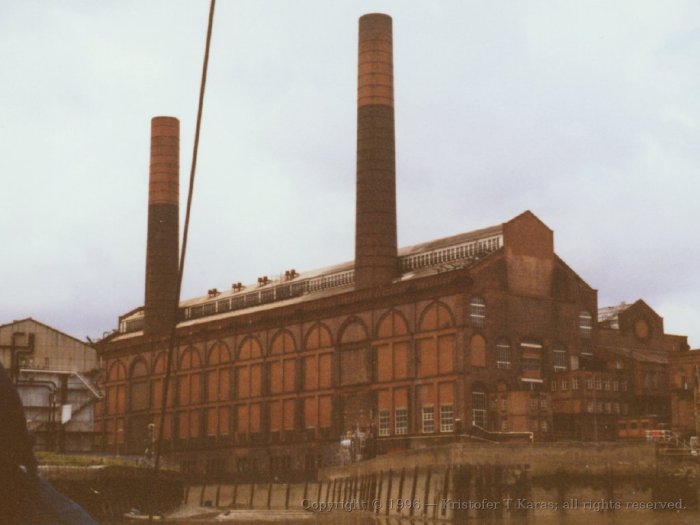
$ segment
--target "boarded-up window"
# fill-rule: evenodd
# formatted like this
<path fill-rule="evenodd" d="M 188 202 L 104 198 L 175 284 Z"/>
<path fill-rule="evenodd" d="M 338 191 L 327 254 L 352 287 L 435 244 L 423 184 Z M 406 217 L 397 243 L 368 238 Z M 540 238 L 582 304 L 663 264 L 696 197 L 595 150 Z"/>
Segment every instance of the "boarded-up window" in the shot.
<path fill-rule="evenodd" d="M 270 432 L 277 432 L 281 430 L 282 426 L 282 406 L 281 401 L 274 401 L 269 404 Z"/>
<path fill-rule="evenodd" d="M 380 322 L 377 329 L 377 338 L 387 338 L 405 335 L 408 333 L 408 327 L 406 322 L 402 315 L 395 311 L 392 311 L 384 316 Z"/>
<path fill-rule="evenodd" d="M 294 430 L 295 426 L 296 413 L 295 408 L 295 399 L 287 399 L 283 401 L 283 429 L 286 431 Z"/>
<path fill-rule="evenodd" d="M 369 373 L 370 366 L 368 357 L 369 353 L 366 347 L 358 348 L 347 348 L 340 351 L 340 381 L 342 386 L 368 382 L 370 378 Z"/>
<path fill-rule="evenodd" d="M 304 401 L 304 416 L 305 428 L 317 428 L 318 424 L 318 402 L 317 398 L 313 397 L 311 398 L 306 398 Z"/>
<path fill-rule="evenodd" d="M 448 335 L 444 336 L 438 337 L 438 365 L 439 373 L 443 374 L 452 372 L 454 368 L 454 359 L 455 337 L 454 335 Z"/>
<path fill-rule="evenodd" d="M 304 390 L 314 390 L 318 388 L 318 356 L 314 355 L 309 357 L 304 358 L 303 362 L 304 374 Z"/>
<path fill-rule="evenodd" d="M 426 339 L 421 339 L 417 341 L 418 362 L 418 377 L 424 377 L 433 376 L 437 374 L 437 355 L 436 342 L 434 338 L 428 338 Z"/>
<path fill-rule="evenodd" d="M 470 362 L 472 366 L 479 367 L 486 367 L 486 340 L 481 334 L 474 334 L 470 341 Z"/>
<path fill-rule="evenodd" d="M 377 380 L 381 382 L 385 381 L 389 381 L 393 379 L 393 356 L 391 344 L 384 344 L 376 347 L 377 365 Z"/>
<path fill-rule="evenodd" d="M 322 325 L 317 323 L 307 332 L 305 345 L 305 349 L 309 350 L 321 348 L 326 348 L 332 346 L 330 331 Z"/>
<path fill-rule="evenodd" d="M 328 396 L 321 396 L 319 399 L 319 426 L 322 428 L 327 428 L 331 427 L 332 423 L 332 398 L 329 394 Z"/>
<path fill-rule="evenodd" d="M 332 384 L 332 353 L 326 353 L 319 356 L 319 388 L 323 389 L 330 388 Z"/>
<path fill-rule="evenodd" d="M 149 408 L 149 391 L 147 375 L 148 373 L 146 364 L 143 360 L 139 360 L 132 364 L 130 386 L 130 402 L 132 410 L 143 410 Z"/>
<path fill-rule="evenodd" d="M 422 331 L 438 330 L 452 327 L 454 324 L 452 312 L 442 303 L 437 302 L 431 304 L 425 308 L 422 314 L 419 329 Z"/>

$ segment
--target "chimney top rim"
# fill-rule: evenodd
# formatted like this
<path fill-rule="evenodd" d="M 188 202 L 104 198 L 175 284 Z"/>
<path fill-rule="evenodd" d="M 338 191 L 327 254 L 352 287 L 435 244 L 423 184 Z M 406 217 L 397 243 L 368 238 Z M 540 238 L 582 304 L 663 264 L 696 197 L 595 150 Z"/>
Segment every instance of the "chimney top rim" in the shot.
<path fill-rule="evenodd" d="M 367 13 L 361 16 L 360 15 L 360 20 L 368 18 L 385 18 L 389 20 L 389 21 L 393 20 L 391 16 L 385 13 L 377 12 L 373 12 L 371 13 Z"/>

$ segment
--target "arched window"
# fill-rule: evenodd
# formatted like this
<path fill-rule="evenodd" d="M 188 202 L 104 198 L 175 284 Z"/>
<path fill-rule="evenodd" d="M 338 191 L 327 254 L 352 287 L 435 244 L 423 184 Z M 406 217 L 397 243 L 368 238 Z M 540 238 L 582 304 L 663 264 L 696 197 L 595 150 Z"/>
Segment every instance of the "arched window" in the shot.
<path fill-rule="evenodd" d="M 503 339 L 499 339 L 496 345 L 496 362 L 497 368 L 502 369 L 511 369 L 511 364 L 512 356 L 511 345 L 507 339 L 501 338 Z"/>
<path fill-rule="evenodd" d="M 471 325 L 474 327 L 480 328 L 485 326 L 486 318 L 486 304 L 483 298 L 476 296 L 471 299 L 470 304 L 470 317 Z"/>
<path fill-rule="evenodd" d="M 231 397 L 231 383 L 230 354 L 228 347 L 221 342 L 217 342 L 211 348 L 207 357 L 206 382 L 206 400 L 207 404 L 206 415 L 206 433 L 208 437 L 225 436 L 229 434 L 229 415 L 230 409 L 227 402 Z"/>
<path fill-rule="evenodd" d="M 150 388 L 151 402 L 151 410 L 156 427 L 154 435 L 158 435 L 158 426 L 160 423 L 160 414 L 162 406 L 162 402 L 164 379 L 166 368 L 166 361 L 167 357 L 165 352 L 161 352 L 156 357 L 153 363 Z M 168 399 L 167 406 L 169 409 L 165 416 L 163 431 L 163 436 L 166 441 L 172 439 L 172 412 L 169 410 L 173 407 L 175 396 L 175 386 L 173 381 L 171 381 L 168 390 Z"/>
<path fill-rule="evenodd" d="M 130 378 L 130 406 L 131 410 L 135 411 L 146 410 L 149 406 L 149 397 L 148 374 L 147 365 L 143 359 L 138 359 L 132 364 Z"/>
<path fill-rule="evenodd" d="M 333 368 L 333 355 L 332 336 L 327 327 L 317 321 L 307 332 L 304 341 L 302 359 L 302 383 L 301 387 L 305 394 L 303 401 L 303 426 L 308 432 L 312 429 L 319 429 L 320 435 L 327 437 L 330 433 L 332 422 L 332 400 Z"/>
<path fill-rule="evenodd" d="M 238 402 L 234 409 L 236 434 L 242 439 L 251 434 L 256 434 L 262 431 L 261 406 L 260 398 L 263 394 L 263 361 L 262 348 L 257 338 L 250 335 L 243 340 L 238 349 L 238 359 L 235 364 L 234 373 L 236 384 L 235 394 Z"/>
<path fill-rule="evenodd" d="M 592 333 L 593 321 L 591 313 L 587 310 L 582 310 L 579 315 L 579 335 L 584 338 L 590 338 Z"/>
<path fill-rule="evenodd" d="M 178 432 L 177 437 L 181 439 L 196 438 L 200 436 L 200 409 L 193 407 L 201 402 L 201 359 L 198 351 L 194 348 L 187 348 L 182 353 L 178 364 L 177 377 L 177 396 L 179 411 L 177 417 Z"/>
<path fill-rule="evenodd" d="M 411 342 L 406 321 L 399 312 L 388 312 L 378 324 L 377 334 L 379 340 L 374 343 L 375 359 L 375 377 L 377 381 L 382 382 L 406 378 L 408 374 L 408 365 Z"/>

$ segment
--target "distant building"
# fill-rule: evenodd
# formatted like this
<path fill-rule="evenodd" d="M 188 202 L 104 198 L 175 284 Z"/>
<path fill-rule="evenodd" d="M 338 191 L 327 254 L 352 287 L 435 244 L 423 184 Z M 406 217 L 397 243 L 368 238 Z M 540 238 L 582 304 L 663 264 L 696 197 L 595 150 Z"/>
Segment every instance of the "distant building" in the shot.
<path fill-rule="evenodd" d="M 73 337 L 33 319 L 29 318 L 0 326 L 0 361 L 11 375 L 16 384 L 25 409 L 29 429 L 37 438 L 37 450 L 48 450 L 68 452 L 90 451 L 94 440 L 94 403 L 101 395 L 94 382 L 98 371 L 98 363 L 95 349 Z"/>
<path fill-rule="evenodd" d="M 671 421 L 671 391 L 669 387 L 669 364 L 671 360 L 690 354 L 686 336 L 665 334 L 662 318 L 641 299 L 632 304 L 622 303 L 616 306 L 599 308 L 595 341 L 583 348 L 578 358 L 578 370 L 562 374 L 550 382 L 555 415 L 554 428 L 555 436 L 560 439 L 565 438 L 593 440 L 606 440 L 630 437 L 644 437 L 644 431 L 662 426 L 680 431 Z"/>

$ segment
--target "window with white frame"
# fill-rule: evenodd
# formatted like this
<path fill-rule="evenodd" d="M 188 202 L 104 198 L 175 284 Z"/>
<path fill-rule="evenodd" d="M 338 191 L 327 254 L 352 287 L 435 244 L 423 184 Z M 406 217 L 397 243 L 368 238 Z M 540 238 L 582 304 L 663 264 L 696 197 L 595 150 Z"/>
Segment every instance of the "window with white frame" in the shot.
<path fill-rule="evenodd" d="M 502 369 L 509 369 L 511 366 L 511 347 L 509 342 L 505 339 L 500 339 L 496 345 L 496 362 L 497 368 Z"/>
<path fill-rule="evenodd" d="M 454 423 L 453 404 L 444 404 L 440 406 L 440 432 L 454 432 Z"/>
<path fill-rule="evenodd" d="M 523 371 L 529 371 L 540 372 L 542 363 L 542 346 L 538 341 L 525 339 L 520 343 L 520 347 L 522 355 L 521 360 L 521 364 Z"/>
<path fill-rule="evenodd" d="M 378 416 L 378 432 L 379 436 L 386 436 L 390 435 L 390 412 L 387 410 L 380 410 Z"/>
<path fill-rule="evenodd" d="M 472 326 L 479 328 L 485 326 L 486 312 L 486 304 L 484 300 L 480 297 L 473 297 L 470 302 L 470 318 Z"/>
<path fill-rule="evenodd" d="M 591 313 L 587 310 L 582 310 L 579 315 L 579 336 L 586 338 L 590 338 L 592 333 L 593 321 Z"/>
<path fill-rule="evenodd" d="M 434 406 L 423 406 L 422 409 L 422 433 L 432 433 L 435 431 L 434 422 Z"/>
<path fill-rule="evenodd" d="M 408 433 L 408 413 L 407 408 L 397 408 L 395 411 L 395 434 L 399 435 L 403 435 Z"/>
<path fill-rule="evenodd" d="M 552 362 L 554 371 L 564 371 L 568 369 L 568 353 L 564 347 L 558 346 L 552 350 Z"/>
<path fill-rule="evenodd" d="M 576 377 L 572 377 L 571 380 L 571 389 L 574 390 L 578 390 L 579 388 L 579 379 Z"/>
<path fill-rule="evenodd" d="M 485 391 L 472 391 L 471 395 L 472 413 L 472 421 L 473 425 L 482 428 L 486 428 L 487 420 L 487 404 Z"/>

